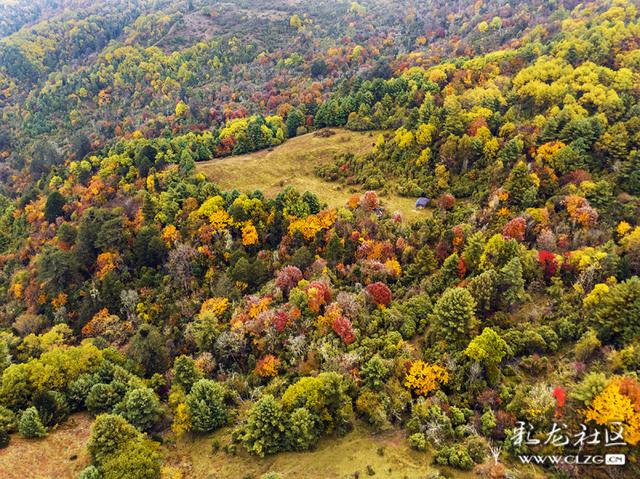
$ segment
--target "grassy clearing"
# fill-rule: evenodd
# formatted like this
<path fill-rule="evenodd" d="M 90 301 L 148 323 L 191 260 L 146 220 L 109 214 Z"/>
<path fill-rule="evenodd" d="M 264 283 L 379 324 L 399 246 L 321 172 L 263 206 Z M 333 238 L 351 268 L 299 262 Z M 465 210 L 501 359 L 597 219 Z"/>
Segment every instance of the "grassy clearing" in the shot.
<path fill-rule="evenodd" d="M 86 447 L 89 438 L 92 420 L 87 413 L 72 415 L 68 420 L 52 431 L 44 439 L 26 439 L 17 434 L 13 434 L 9 446 L 0 450 L 0 478 L 5 479 L 74 479 L 90 462 Z"/>
<path fill-rule="evenodd" d="M 236 188 L 243 192 L 249 192 L 259 189 L 268 197 L 273 197 L 285 187 L 291 185 L 302 191 L 312 191 L 330 207 L 343 206 L 354 191 L 337 183 L 327 182 L 316 176 L 314 172 L 316 167 L 329 164 L 333 161 L 334 155 L 349 152 L 356 154 L 363 154 L 370 151 L 378 132 L 357 132 L 334 128 L 335 135 L 325 137 L 311 133 L 293 138 L 270 150 L 263 150 L 258 152 L 198 163 L 197 168 L 224 189 Z M 406 219 L 412 220 L 429 214 L 428 210 L 415 210 L 415 199 L 393 195 L 381 199 L 390 212 L 400 211 Z"/>
<path fill-rule="evenodd" d="M 249 455 L 239 447 L 237 455 L 231 455 L 221 451 L 213 452 L 212 447 L 213 440 L 217 440 L 222 446 L 229 442 L 229 430 L 220 431 L 207 438 L 183 439 L 173 446 L 168 446 L 166 463 L 183 471 L 185 476 L 194 479 L 231 479 L 258 478 L 268 472 L 277 472 L 285 479 L 352 479 L 357 471 L 361 478 L 370 477 L 367 469 L 369 465 L 377 478 L 392 479 L 423 479 L 429 472 L 434 470 L 428 453 L 414 451 L 407 446 L 407 442 L 401 432 L 395 432 L 374 436 L 361 425 L 343 437 L 323 438 L 315 450 L 302 453 L 282 453 L 272 457 L 260 458 Z M 470 473 L 449 470 L 453 479 L 469 479 L 474 476 Z"/>
<path fill-rule="evenodd" d="M 179 471 L 183 479 L 257 479 L 269 472 L 278 472 L 283 479 L 347 479 L 372 477 L 384 479 L 423 479 L 436 470 L 432 463 L 432 455 L 428 452 L 419 452 L 409 448 L 404 432 L 396 430 L 376 435 L 360 423 L 356 423 L 355 428 L 343 437 L 323 437 L 314 450 L 300 453 L 283 453 L 264 458 L 249 455 L 240 445 L 235 454 L 224 452 L 224 446 L 231 443 L 231 427 L 227 427 L 206 436 L 186 436 L 174 443 L 172 433 L 165 431 L 165 443 L 161 447 L 163 466 Z M 87 413 L 73 414 L 69 419 L 42 439 L 28 440 L 15 433 L 8 448 L 0 449 L 0 479 L 75 479 L 90 462 L 86 447 L 90 434 L 92 419 Z M 437 467 L 451 479 L 475 479 L 479 475 L 449 468 Z M 220 445 L 214 450 L 213 443 Z"/>

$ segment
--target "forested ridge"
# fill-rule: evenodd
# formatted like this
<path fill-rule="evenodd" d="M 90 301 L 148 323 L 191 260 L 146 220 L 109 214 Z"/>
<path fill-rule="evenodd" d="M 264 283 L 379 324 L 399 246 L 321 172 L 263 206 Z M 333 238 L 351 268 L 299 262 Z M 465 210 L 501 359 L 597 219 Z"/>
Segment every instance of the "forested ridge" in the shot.
<path fill-rule="evenodd" d="M 431 456 L 435 479 L 474 470 L 482 477 L 608 477 L 608 468 L 565 464 L 522 468 L 519 455 L 558 453 L 544 432 L 564 423 L 572 434 L 584 428 L 621 435 L 627 446 L 606 449 L 602 444 L 567 445 L 561 454 L 624 452 L 628 461 L 617 477 L 636 477 L 640 421 L 640 223 L 640 27 L 637 3 L 623 0 L 584 2 L 563 1 L 353 2 L 131 2 L 17 2 L 0 5 L 12 10 L 0 24 L 0 299 L 0 444 L 11 449 L 11 436 L 44 437 L 71 414 L 85 410 L 95 419 L 88 448 L 92 461 L 81 478 L 189 478 L 189 472 L 164 461 L 166 447 L 225 428 L 232 430 L 228 444 L 213 444 L 231 455 L 240 450 L 262 457 L 286 451 L 307 451 L 364 423 L 371 435 L 398 430 L 411 447 Z M 369 154 L 341 153 L 315 174 L 354 193 L 341 208 L 327 208 L 313 192 L 286 187 L 275 196 L 255 192 L 225 191 L 196 169 L 197 162 L 271 148 L 304 133 L 330 135 L 335 127 L 375 132 Z M 413 222 L 385 206 L 390 193 L 420 200 L 428 209 Z M 524 422 L 539 443 L 521 444 L 514 439 Z"/>

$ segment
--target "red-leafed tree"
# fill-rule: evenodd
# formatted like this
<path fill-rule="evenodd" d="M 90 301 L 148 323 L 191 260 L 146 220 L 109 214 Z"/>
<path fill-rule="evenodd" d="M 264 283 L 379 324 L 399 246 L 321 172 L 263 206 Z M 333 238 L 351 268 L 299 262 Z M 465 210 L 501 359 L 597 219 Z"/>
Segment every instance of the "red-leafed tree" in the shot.
<path fill-rule="evenodd" d="M 443 210 L 451 210 L 455 205 L 456 201 L 455 197 L 451 194 L 449 193 L 445 193 L 438 199 L 437 203 L 439 208 Z"/>
<path fill-rule="evenodd" d="M 544 274 L 546 279 L 547 279 L 555 275 L 558 269 L 558 264 L 554 254 L 550 252 L 545 250 L 541 250 L 538 255 L 538 261 L 543 269 Z"/>
<path fill-rule="evenodd" d="M 346 318 L 341 315 L 336 317 L 332 324 L 332 329 L 343 341 L 346 345 L 353 343 L 355 340 L 355 336 L 351 322 Z"/>
<path fill-rule="evenodd" d="M 387 285 L 381 282 L 374 282 L 376 283 L 369 284 L 366 288 L 369 295 L 372 300 L 376 305 L 385 307 L 389 305 L 392 299 L 392 295 L 391 291 Z"/>
<path fill-rule="evenodd" d="M 294 288 L 303 277 L 301 270 L 295 266 L 286 266 L 281 269 L 276 278 L 276 285 L 286 296 Z"/>
<path fill-rule="evenodd" d="M 508 222 L 503 228 L 502 233 L 506 238 L 511 238 L 521 242 L 524 241 L 525 234 L 526 228 L 526 220 L 522 217 L 516 217 Z"/>
<path fill-rule="evenodd" d="M 563 409 L 566 403 L 566 392 L 564 388 L 560 386 L 557 386 L 552 393 L 556 401 L 556 417 L 561 417 L 563 414 Z"/>

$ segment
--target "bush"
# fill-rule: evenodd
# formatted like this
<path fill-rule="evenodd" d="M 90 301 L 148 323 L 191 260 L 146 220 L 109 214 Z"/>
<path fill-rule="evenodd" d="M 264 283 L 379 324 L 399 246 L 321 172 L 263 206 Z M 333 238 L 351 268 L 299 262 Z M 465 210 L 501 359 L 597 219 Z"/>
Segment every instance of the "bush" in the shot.
<path fill-rule="evenodd" d="M 362 367 L 361 376 L 363 380 L 363 384 L 372 389 L 377 390 L 383 386 L 390 373 L 390 369 L 386 362 L 378 355 L 376 354 Z"/>
<path fill-rule="evenodd" d="M 589 330 L 583 334 L 576 344 L 575 349 L 575 355 L 577 360 L 582 361 L 586 361 L 601 347 L 601 343 L 596 334 L 593 330 Z"/>
<path fill-rule="evenodd" d="M 214 381 L 206 379 L 202 379 L 195 383 L 187 397 L 186 402 L 191 414 L 193 431 L 204 433 L 212 431 L 223 425 L 227 419 L 227 414 L 224 402 L 225 390 L 222 385 Z"/>
<path fill-rule="evenodd" d="M 433 314 L 433 331 L 436 339 L 452 346 L 462 346 L 471 337 L 475 336 L 474 333 L 477 327 L 477 322 L 475 314 L 476 303 L 470 293 L 465 288 L 450 288 L 439 298 L 434 307 Z"/>
<path fill-rule="evenodd" d="M 141 479 L 156 479 L 160 476 L 161 458 L 157 448 L 157 444 L 147 440 L 131 440 L 119 449 L 117 453 L 108 456 L 101 465 L 103 472 L 103 479 L 126 479 L 130 478 Z"/>
<path fill-rule="evenodd" d="M 320 373 L 317 377 L 304 377 L 292 385 L 288 387 L 282 397 L 282 405 L 285 411 L 292 411 L 300 407 L 305 407 L 317 419 L 321 432 L 328 430 L 336 430 L 341 433 L 349 428 L 353 419 L 352 399 L 347 393 L 347 383 L 341 375 L 333 372 Z"/>
<path fill-rule="evenodd" d="M 421 398 L 413 404 L 411 417 L 407 423 L 407 427 L 408 431 L 414 433 L 428 431 L 425 435 L 428 441 L 435 444 L 444 441 L 448 441 L 453 437 L 454 433 L 450 418 L 445 414 L 439 406 L 435 405 L 431 405 L 430 401 Z"/>
<path fill-rule="evenodd" d="M 371 425 L 378 431 L 380 431 L 388 428 L 389 424 L 383 398 L 387 395 L 383 394 L 385 393 L 375 392 L 369 389 L 363 389 L 356 402 L 356 409 L 367 421 Z"/>
<path fill-rule="evenodd" d="M 91 414 L 96 415 L 111 411 L 122 398 L 116 389 L 112 384 L 99 383 L 92 386 L 86 399 L 85 403 L 88 410 Z"/>
<path fill-rule="evenodd" d="M 4 430 L 10 433 L 16 431 L 18 426 L 15 414 L 9 409 L 3 406 L 0 406 L 0 430 Z"/>
<path fill-rule="evenodd" d="M 272 395 L 265 395 L 256 402 L 250 411 L 242 435 L 241 440 L 248 452 L 264 457 L 266 455 L 276 453 L 284 449 L 285 433 L 285 428 L 282 407 L 275 399 Z"/>
<path fill-rule="evenodd" d="M 612 342 L 620 344 L 626 344 L 635 340 L 640 333 L 640 278 L 635 276 L 626 281 L 615 285 L 609 291 L 595 307 L 593 315 L 593 321 L 598 329 L 599 337 L 606 342 Z"/>
<path fill-rule="evenodd" d="M 195 366 L 195 362 L 192 358 L 185 355 L 179 355 L 174 362 L 174 373 L 173 384 L 176 384 L 183 388 L 183 389 L 187 394 L 196 382 L 201 378 L 201 375 Z"/>
<path fill-rule="evenodd" d="M 487 448 L 483 439 L 478 436 L 473 436 L 466 440 L 466 445 L 469 455 L 476 464 L 481 464 L 484 460 L 487 453 Z"/>
<path fill-rule="evenodd" d="M 491 409 L 489 409 L 480 417 L 482 432 L 485 436 L 491 436 L 492 433 L 497 424 L 496 420 L 495 415 Z"/>
<path fill-rule="evenodd" d="M 456 468 L 464 470 L 469 470 L 473 468 L 474 463 L 470 456 L 466 447 L 457 445 L 459 446 L 452 446 L 449 457 L 449 462 L 450 466 Z"/>
<path fill-rule="evenodd" d="M 590 372 L 585 376 L 580 384 L 576 386 L 570 396 L 574 399 L 581 402 L 586 406 L 590 405 L 594 398 L 600 394 L 606 387 L 609 381 L 604 373 Z"/>
<path fill-rule="evenodd" d="M 408 439 L 410 447 L 416 450 L 423 451 L 427 450 L 427 441 L 424 433 L 413 433 Z"/>
<path fill-rule="evenodd" d="M 299 451 L 307 450 L 313 447 L 317 442 L 319 436 L 316 423 L 310 412 L 305 408 L 298 408 L 292 412 L 289 418 L 286 434 L 286 444 L 289 449 Z"/>
<path fill-rule="evenodd" d="M 490 312 L 496 307 L 496 297 L 497 295 L 496 286 L 498 282 L 498 274 L 494 269 L 490 269 L 472 278 L 468 283 L 467 288 L 474 299 L 476 303 L 476 311 L 480 314 L 485 314 Z"/>
<path fill-rule="evenodd" d="M 100 472 L 95 466 L 91 465 L 84 469 L 80 474 L 78 478 L 79 479 L 102 479 Z"/>
<path fill-rule="evenodd" d="M 444 446 L 436 451 L 434 458 L 434 461 L 438 464 L 464 470 L 469 470 L 473 468 L 474 462 L 465 446 L 459 444 L 455 444 L 451 446 Z"/>
<path fill-rule="evenodd" d="M 62 421 L 68 416 L 69 409 L 64 395 L 57 391 L 38 391 L 33 398 L 33 404 L 36 408 L 42 421 L 45 426 L 49 427 Z"/>
<path fill-rule="evenodd" d="M 99 464 L 129 441 L 140 436 L 139 432 L 121 416 L 112 414 L 101 414 L 96 419 L 93 425 L 90 439 L 87 447 L 94 461 Z"/>
<path fill-rule="evenodd" d="M 452 406 L 449 411 L 449 415 L 453 426 L 460 426 L 465 424 L 467 419 L 465 415 L 465 411 L 457 407 Z"/>
<path fill-rule="evenodd" d="M 88 374 L 83 374 L 70 384 L 67 393 L 67 400 L 71 411 L 77 411 L 85 407 L 86 400 L 92 387 L 96 384 L 96 381 L 92 375 Z"/>
<path fill-rule="evenodd" d="M 38 438 L 46 436 L 46 429 L 42 423 L 38 412 L 36 408 L 32 406 L 24 411 L 20 418 L 18 426 L 19 431 L 25 438 Z"/>
<path fill-rule="evenodd" d="M 156 373 L 164 373 L 168 367 L 169 357 L 169 351 L 166 345 L 166 339 L 157 328 L 148 324 L 144 324 L 138 331 L 131 341 L 126 355 L 131 359 L 134 364 L 140 365 L 145 376 L 150 376 Z M 141 240 L 141 255 L 145 257 L 149 257 L 151 262 L 159 261 L 156 256 L 160 255 L 149 247 L 149 241 L 156 239 L 160 240 L 163 249 L 164 245 L 157 235 L 150 239 L 146 237 L 141 239 L 142 232 L 135 241 Z"/>
<path fill-rule="evenodd" d="M 282 477 L 281 475 L 275 472 L 269 472 L 263 475 L 262 475 L 260 479 L 281 479 Z"/>
<path fill-rule="evenodd" d="M 66 202 L 65 198 L 57 191 L 54 191 L 49 194 L 45 206 L 44 215 L 46 220 L 51 223 L 51 222 L 55 221 L 58 216 L 63 216 L 64 212 L 63 208 Z"/>
<path fill-rule="evenodd" d="M 387 285 L 381 282 L 376 282 L 368 285 L 366 289 L 369 296 L 374 303 L 379 306 L 384 307 L 388 306 L 392 300 L 392 295 L 391 291 Z"/>
<path fill-rule="evenodd" d="M 124 399 L 116 408 L 116 412 L 120 414 L 130 423 L 142 431 L 150 430 L 160 419 L 162 410 L 158 399 L 155 393 L 149 388 L 138 388 L 127 392 Z"/>

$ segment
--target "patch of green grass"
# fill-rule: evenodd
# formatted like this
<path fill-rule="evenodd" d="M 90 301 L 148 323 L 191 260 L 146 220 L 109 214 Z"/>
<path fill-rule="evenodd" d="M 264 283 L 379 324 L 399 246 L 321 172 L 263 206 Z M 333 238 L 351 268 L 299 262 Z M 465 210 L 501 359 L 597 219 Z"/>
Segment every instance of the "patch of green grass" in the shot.
<path fill-rule="evenodd" d="M 353 193 L 353 189 L 334 182 L 327 182 L 315 175 L 315 167 L 331 164 L 335 155 L 350 152 L 356 154 L 363 154 L 369 151 L 372 147 L 378 132 L 357 132 L 340 129 L 333 129 L 336 134 L 327 137 L 311 133 L 293 138 L 270 150 L 264 150 L 248 154 L 197 163 L 197 169 L 224 189 L 237 189 L 242 192 L 251 192 L 259 189 L 268 197 L 273 197 L 287 186 L 291 185 L 301 191 L 311 191 L 330 207 L 344 206 L 347 200 Z M 429 210 L 415 210 L 415 199 L 392 195 L 382 198 L 384 206 L 391 212 L 399 211 L 406 219 L 411 220 L 429 215 Z"/>

